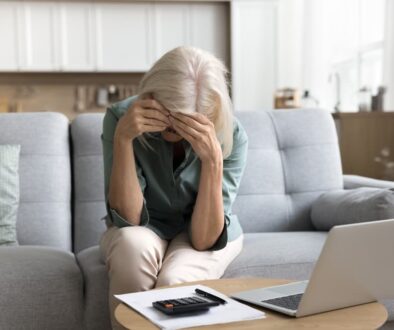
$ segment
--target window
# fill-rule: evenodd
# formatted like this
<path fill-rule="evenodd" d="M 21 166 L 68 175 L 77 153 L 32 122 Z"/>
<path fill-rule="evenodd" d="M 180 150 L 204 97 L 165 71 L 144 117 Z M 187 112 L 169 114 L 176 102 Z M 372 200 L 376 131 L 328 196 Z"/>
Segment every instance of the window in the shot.
<path fill-rule="evenodd" d="M 382 79 L 384 36 L 384 16 L 385 0 L 347 0 L 340 3 L 340 7 L 347 7 L 343 13 L 342 20 L 336 27 L 333 37 L 338 40 L 333 42 L 332 54 L 333 58 L 330 71 L 338 73 L 342 83 L 341 87 L 342 109 L 349 111 L 358 109 L 358 89 L 365 88 L 369 90 L 374 94 L 376 93 L 378 86 L 382 84 Z M 340 12 L 340 8 L 336 8 L 336 12 Z M 334 2 L 334 6 L 339 4 Z"/>
<path fill-rule="evenodd" d="M 306 78 L 305 88 L 314 91 L 323 107 L 333 108 L 337 101 L 336 88 L 337 79 L 327 79 L 331 76 L 339 76 L 340 86 L 340 104 L 341 111 L 358 111 L 359 89 L 365 87 L 375 94 L 378 87 L 383 84 L 383 59 L 385 14 L 386 0 L 327 0 L 321 1 L 305 0 L 305 5 L 308 13 L 305 17 L 304 31 L 310 41 L 311 47 L 305 49 L 304 58 L 316 64 L 310 68 Z"/>

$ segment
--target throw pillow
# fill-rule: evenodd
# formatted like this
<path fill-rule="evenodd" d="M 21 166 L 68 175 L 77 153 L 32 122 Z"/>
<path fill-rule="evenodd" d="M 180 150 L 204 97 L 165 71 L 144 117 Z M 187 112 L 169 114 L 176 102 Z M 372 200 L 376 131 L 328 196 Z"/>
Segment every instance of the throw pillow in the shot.
<path fill-rule="evenodd" d="M 359 189 L 329 191 L 323 194 L 313 203 L 311 213 L 311 220 L 317 230 L 327 231 L 336 225 L 348 224 L 360 222 L 389 219 L 394 218 L 394 189 L 366 188 L 357 188 Z"/>
<path fill-rule="evenodd" d="M 17 211 L 19 203 L 19 176 L 18 172 L 19 168 L 19 161 L 20 145 L 0 145 L 0 245 L 17 245 L 16 230 Z"/>

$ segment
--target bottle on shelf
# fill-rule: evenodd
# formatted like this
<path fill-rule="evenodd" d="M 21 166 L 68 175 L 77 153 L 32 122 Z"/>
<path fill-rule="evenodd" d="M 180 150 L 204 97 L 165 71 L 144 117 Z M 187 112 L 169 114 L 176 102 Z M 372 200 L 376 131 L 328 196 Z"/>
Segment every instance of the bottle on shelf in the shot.
<path fill-rule="evenodd" d="M 314 97 L 310 94 L 309 90 L 305 90 L 301 99 L 301 107 L 304 108 L 317 108 L 319 105 L 319 101 Z"/>
<path fill-rule="evenodd" d="M 367 112 L 371 111 L 371 99 L 372 95 L 371 90 L 368 86 L 364 86 L 360 88 L 358 92 L 358 106 L 359 112 Z"/>

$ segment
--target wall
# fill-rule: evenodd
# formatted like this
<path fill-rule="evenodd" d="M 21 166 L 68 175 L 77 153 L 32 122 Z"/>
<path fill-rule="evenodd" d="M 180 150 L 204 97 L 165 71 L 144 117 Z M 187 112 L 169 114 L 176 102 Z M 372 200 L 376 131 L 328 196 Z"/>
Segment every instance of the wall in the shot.
<path fill-rule="evenodd" d="M 304 44 L 302 43 L 303 37 L 303 22 L 304 0 L 280 0 L 278 10 L 278 71 L 277 88 L 291 87 L 292 88 L 302 88 L 303 61 L 303 57 L 302 59 Z"/>

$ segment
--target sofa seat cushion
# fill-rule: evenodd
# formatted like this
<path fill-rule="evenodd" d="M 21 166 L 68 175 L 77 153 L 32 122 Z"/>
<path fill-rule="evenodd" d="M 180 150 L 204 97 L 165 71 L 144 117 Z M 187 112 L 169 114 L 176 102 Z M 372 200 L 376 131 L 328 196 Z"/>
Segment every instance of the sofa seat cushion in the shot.
<path fill-rule="evenodd" d="M 76 256 L 84 277 L 85 289 L 85 312 L 84 319 L 85 329 L 90 330 L 105 330 L 110 329 L 110 319 L 108 303 L 108 279 L 106 266 L 100 257 L 99 246 L 93 246 L 82 251 Z"/>
<path fill-rule="evenodd" d="M 319 255 L 327 236 L 327 232 L 286 232 L 264 233 L 244 233 L 244 245 L 241 253 L 228 267 L 223 277 L 229 278 L 238 277 L 258 277 L 294 279 L 300 280 L 308 278 Z"/>
<path fill-rule="evenodd" d="M 1 312 L 0 323 L 0 329 L 10 329 L 11 324 L 14 330 L 25 329 L 28 324 L 30 329 L 82 329 L 83 301 L 83 283 L 80 271 L 73 254 L 69 252 L 53 248 L 34 246 L 19 246 L 15 247 L 1 247 L 0 252 L 0 308 Z"/>

